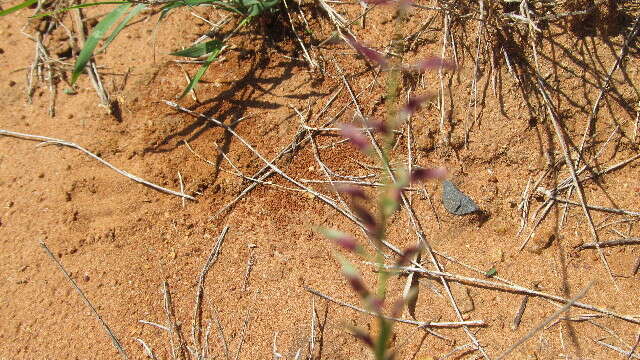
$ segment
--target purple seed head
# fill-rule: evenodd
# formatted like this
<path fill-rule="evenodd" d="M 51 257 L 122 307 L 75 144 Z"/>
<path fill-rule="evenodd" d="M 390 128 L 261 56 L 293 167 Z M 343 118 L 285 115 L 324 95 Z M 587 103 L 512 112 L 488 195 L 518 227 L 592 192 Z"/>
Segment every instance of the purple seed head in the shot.
<path fill-rule="evenodd" d="M 359 129 L 349 124 L 341 124 L 339 126 L 341 130 L 342 135 L 348 139 L 358 150 L 365 152 L 369 148 L 370 144 L 367 138 L 361 133 Z"/>
<path fill-rule="evenodd" d="M 441 167 L 435 168 L 423 168 L 419 167 L 412 169 L 410 176 L 410 182 L 412 183 L 419 182 L 431 179 L 436 179 L 441 180 L 447 177 L 447 170 Z"/>
<path fill-rule="evenodd" d="M 370 48 L 357 41 L 354 37 L 349 34 L 344 35 L 344 37 L 347 42 L 357 51 L 363 55 L 364 57 L 377 64 L 385 68 L 388 64 L 388 61 L 382 54 L 377 51 Z"/>
<path fill-rule="evenodd" d="M 336 190 L 341 193 L 348 195 L 353 198 L 358 199 L 367 200 L 368 198 L 364 192 L 360 187 L 354 185 L 348 184 L 337 184 L 336 186 Z"/>

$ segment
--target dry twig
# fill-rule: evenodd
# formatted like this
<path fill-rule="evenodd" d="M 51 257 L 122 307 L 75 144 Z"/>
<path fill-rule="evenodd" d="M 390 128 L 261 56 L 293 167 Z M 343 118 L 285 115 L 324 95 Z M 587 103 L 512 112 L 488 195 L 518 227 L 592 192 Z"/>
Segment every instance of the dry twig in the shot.
<path fill-rule="evenodd" d="M 124 359 L 128 359 L 126 352 L 117 338 L 113 332 L 110 328 L 98 313 L 95 308 L 77 284 L 70 276 L 59 260 L 55 257 L 47 246 L 44 241 L 40 240 L 39 244 L 56 265 L 78 293 L 85 304 L 90 310 L 93 314 L 96 319 L 98 320 L 112 342 L 113 346 L 116 348 L 120 355 Z"/>
<path fill-rule="evenodd" d="M 139 183 L 143 184 L 159 191 L 191 200 L 196 201 L 194 197 L 165 188 L 147 181 L 123 170 L 120 170 L 110 163 L 89 151 L 83 147 L 74 143 L 63 140 L 47 137 L 16 132 L 0 129 L 0 135 L 10 136 L 24 139 L 42 141 L 44 145 L 49 144 L 55 144 L 70 147 L 79 150 L 112 169 L 119 174 Z"/>

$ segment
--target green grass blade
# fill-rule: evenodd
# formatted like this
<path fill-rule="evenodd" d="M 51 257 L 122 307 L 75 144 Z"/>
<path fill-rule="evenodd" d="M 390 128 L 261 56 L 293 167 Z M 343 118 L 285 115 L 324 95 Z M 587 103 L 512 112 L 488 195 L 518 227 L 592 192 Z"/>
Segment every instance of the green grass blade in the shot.
<path fill-rule="evenodd" d="M 131 4 L 123 4 L 112 11 L 103 18 L 96 26 L 93 30 L 85 43 L 83 48 L 78 56 L 72 73 L 71 84 L 73 85 L 84 69 L 86 65 L 92 56 L 94 50 L 98 43 L 103 37 L 105 33 L 122 15 L 126 11 L 130 8 Z"/>
<path fill-rule="evenodd" d="M 171 55 L 187 57 L 192 58 L 197 58 L 220 49 L 222 48 L 223 44 L 221 41 L 215 40 L 210 41 L 198 44 L 190 48 L 185 49 L 177 51 L 171 53 Z"/>
<path fill-rule="evenodd" d="M 173 2 L 166 5 L 161 9 L 161 13 L 160 20 L 164 19 L 168 14 L 173 9 L 185 6 L 190 7 L 198 6 L 207 4 L 220 6 L 226 10 L 242 15 L 242 12 L 235 8 L 230 6 L 231 5 L 223 1 L 211 0 L 181 0 Z"/>
<path fill-rule="evenodd" d="M 19 10 L 27 7 L 37 2 L 37 0 L 27 0 L 22 3 L 8 9 L 1 11 L 0 12 L 0 16 L 4 16 L 12 13 Z"/>
<path fill-rule="evenodd" d="M 179 98 L 183 97 L 187 94 L 195 87 L 210 65 L 217 57 L 224 48 L 226 46 L 221 46 L 214 50 L 209 56 L 192 79 Z M 219 44 L 222 45 L 222 43 Z"/>
<path fill-rule="evenodd" d="M 32 18 L 38 18 L 52 15 L 58 13 L 74 9 L 84 8 L 94 6 L 106 5 L 115 4 L 129 4 L 132 2 L 128 1 L 109 1 L 105 2 L 102 2 L 88 3 L 76 5 L 69 7 L 56 10 L 52 12 L 37 14 L 33 16 L 30 17 Z"/>
<path fill-rule="evenodd" d="M 101 49 L 97 52 L 101 52 L 105 51 L 110 44 L 117 36 L 122 29 L 126 26 L 129 21 L 144 9 L 146 8 L 146 4 L 137 4 L 127 15 L 116 27 L 110 35 L 105 41 Z"/>

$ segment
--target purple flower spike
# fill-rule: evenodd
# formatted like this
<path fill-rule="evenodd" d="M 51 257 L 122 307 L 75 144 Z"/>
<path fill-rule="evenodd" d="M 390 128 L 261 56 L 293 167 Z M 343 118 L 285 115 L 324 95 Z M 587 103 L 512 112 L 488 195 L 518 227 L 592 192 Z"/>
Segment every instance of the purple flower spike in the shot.
<path fill-rule="evenodd" d="M 410 98 L 407 103 L 403 106 L 402 111 L 404 113 L 408 115 L 412 114 L 417 111 L 421 104 L 428 100 L 433 98 L 435 96 L 431 95 L 422 95 L 420 96 L 415 96 Z"/>
<path fill-rule="evenodd" d="M 362 298 L 366 298 L 371 294 L 362 280 L 359 276 L 353 274 L 349 274 L 345 273 L 345 277 L 346 277 L 349 283 L 356 293 Z"/>
<path fill-rule="evenodd" d="M 372 214 L 367 210 L 360 206 L 353 204 L 352 206 L 355 213 L 360 219 L 363 223 L 367 231 L 370 236 L 376 235 L 379 229 L 377 222 Z"/>
<path fill-rule="evenodd" d="M 344 237 L 340 237 L 335 239 L 333 239 L 336 244 L 341 247 L 347 250 L 352 252 L 356 252 L 358 245 L 355 239 L 356 238 L 350 237 L 352 236 L 345 235 Z"/>
<path fill-rule="evenodd" d="M 422 247 L 420 246 L 416 246 L 405 249 L 402 256 L 397 260 L 396 265 L 399 266 L 404 266 L 409 263 L 412 257 L 420 251 L 421 251 Z"/>
<path fill-rule="evenodd" d="M 436 179 L 441 180 L 447 177 L 447 171 L 445 168 L 439 167 L 437 168 L 414 168 L 411 173 L 410 178 L 410 182 L 412 183 L 420 181 L 424 181 L 430 179 Z"/>
<path fill-rule="evenodd" d="M 359 129 L 351 125 L 347 124 L 341 124 L 339 126 L 341 130 L 343 136 L 349 139 L 349 140 L 355 147 L 361 151 L 365 152 L 369 148 L 370 144 L 367 138 L 361 133 Z"/>
<path fill-rule="evenodd" d="M 368 347 L 373 348 L 374 348 L 374 344 L 373 340 L 370 335 L 363 330 L 359 328 L 354 327 L 350 327 L 353 336 L 365 343 Z"/>
<path fill-rule="evenodd" d="M 356 50 L 361 53 L 364 57 L 384 67 L 388 66 L 388 61 L 382 54 L 377 51 L 363 45 L 359 42 L 352 36 L 348 34 L 344 35 L 344 37 L 347 42 Z"/>
<path fill-rule="evenodd" d="M 376 132 L 384 134 L 389 134 L 391 130 L 383 120 L 373 119 L 375 120 L 370 120 L 368 121 L 368 125 L 376 131 Z"/>
<path fill-rule="evenodd" d="M 407 65 L 403 68 L 408 71 L 412 71 L 423 72 L 429 70 L 437 70 L 441 69 L 450 70 L 455 70 L 456 68 L 455 64 L 449 61 L 443 59 L 439 57 L 428 57 L 412 65 Z"/>
<path fill-rule="evenodd" d="M 337 184 L 336 186 L 336 190 L 341 193 L 351 196 L 353 198 L 359 198 L 357 199 L 367 200 L 368 198 L 364 192 L 360 187 L 354 185 L 348 184 Z"/>
<path fill-rule="evenodd" d="M 359 248 L 357 242 L 353 236 L 344 233 L 336 230 L 323 228 L 319 228 L 318 230 L 329 239 L 335 243 L 339 246 L 347 250 L 354 252 Z"/>
<path fill-rule="evenodd" d="M 423 72 L 429 70 L 437 70 L 441 68 L 449 70 L 455 70 L 455 65 L 451 62 L 438 57 L 429 57 L 420 61 L 411 68 L 416 71 Z"/>
<path fill-rule="evenodd" d="M 383 308 L 384 304 L 384 299 L 383 299 L 378 296 L 372 295 L 370 299 L 369 300 L 370 305 L 373 311 L 380 313 L 382 313 Z"/>

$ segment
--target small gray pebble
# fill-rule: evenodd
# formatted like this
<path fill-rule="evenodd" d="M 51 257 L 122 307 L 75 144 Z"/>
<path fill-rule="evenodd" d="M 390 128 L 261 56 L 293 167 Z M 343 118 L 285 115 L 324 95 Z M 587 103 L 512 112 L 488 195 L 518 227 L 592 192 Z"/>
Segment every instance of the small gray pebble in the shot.
<path fill-rule="evenodd" d="M 480 211 L 479 207 L 475 203 L 475 202 L 461 191 L 458 188 L 455 184 L 448 180 L 444 180 L 443 185 L 442 202 L 447 211 L 455 215 L 461 216 Z"/>

